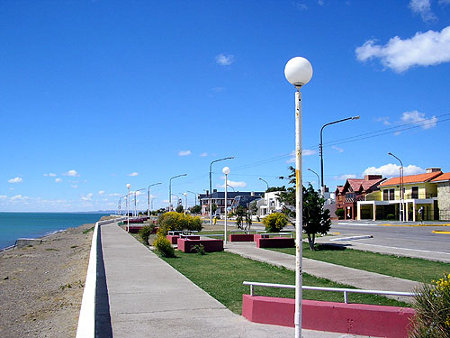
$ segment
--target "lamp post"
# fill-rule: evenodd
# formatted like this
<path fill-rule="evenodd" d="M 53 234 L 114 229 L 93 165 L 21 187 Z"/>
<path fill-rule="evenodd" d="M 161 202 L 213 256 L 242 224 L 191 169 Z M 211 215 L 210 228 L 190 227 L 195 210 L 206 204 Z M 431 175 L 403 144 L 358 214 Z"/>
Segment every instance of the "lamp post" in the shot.
<path fill-rule="evenodd" d="M 403 164 L 401 160 L 391 152 L 388 152 L 388 156 L 389 155 L 395 158 L 399 161 L 401 166 L 400 167 L 400 221 L 404 222 L 405 221 L 404 202 L 404 198 L 403 179 Z"/>
<path fill-rule="evenodd" d="M 147 189 L 148 191 L 148 213 L 147 211 L 148 217 L 150 217 L 151 201 L 151 197 L 150 188 L 153 186 L 159 185 L 163 183 L 156 183 L 154 184 L 149 185 Z"/>
<path fill-rule="evenodd" d="M 194 200 L 195 204 L 193 205 L 197 205 L 197 196 L 198 194 L 194 192 L 190 191 L 186 191 L 192 194 L 194 194 Z"/>
<path fill-rule="evenodd" d="M 267 187 L 266 192 L 269 188 L 269 186 L 267 181 L 260 177 L 258 179 L 262 181 L 266 184 Z"/>
<path fill-rule="evenodd" d="M 129 232 L 129 196 L 130 192 L 131 184 L 127 184 L 126 186 L 128 190 L 126 200 L 127 198 L 127 232 Z"/>
<path fill-rule="evenodd" d="M 224 167 L 222 171 L 225 175 L 225 213 L 224 238 L 224 244 L 227 244 L 227 192 L 228 180 L 227 178 L 230 171 L 229 167 Z"/>
<path fill-rule="evenodd" d="M 172 179 L 174 179 L 180 177 L 187 176 L 187 174 L 182 174 L 180 175 L 174 176 L 169 179 L 169 206 L 168 210 L 170 213 L 171 209 L 172 199 L 171 200 L 172 195 L 171 190 L 171 185 Z"/>
<path fill-rule="evenodd" d="M 350 117 L 335 121 L 327 123 L 321 127 L 320 134 L 320 138 L 319 151 L 321 163 L 321 191 L 322 197 L 324 197 L 325 189 L 323 170 L 323 130 L 325 127 L 330 125 L 339 123 L 350 120 L 355 120 L 360 119 L 359 115 L 351 117 Z"/>
<path fill-rule="evenodd" d="M 317 177 L 318 183 L 317 182 L 318 186 L 318 191 L 320 191 L 320 181 L 318 173 L 313 170 L 309 168 L 306 170 L 308 170 L 314 173 Z"/>
<path fill-rule="evenodd" d="M 302 258 L 302 223 L 303 211 L 302 207 L 303 202 L 302 189 L 302 122 L 301 116 L 302 112 L 301 105 L 301 95 L 300 88 L 311 80 L 313 72 L 312 66 L 307 59 L 300 57 L 294 57 L 287 62 L 284 72 L 287 80 L 296 87 L 295 100 L 296 111 L 295 112 L 295 131 L 296 149 L 296 256 L 295 313 L 294 319 L 295 329 L 295 338 L 301 338 L 302 334 Z"/>
<path fill-rule="evenodd" d="M 226 160 L 233 159 L 235 158 L 232 155 L 231 157 L 227 157 L 215 160 L 213 160 L 210 164 L 209 178 L 210 182 L 209 201 L 210 220 L 210 225 L 212 225 L 212 197 L 211 199 L 212 191 L 212 167 L 213 163 Z"/>
<path fill-rule="evenodd" d="M 235 192 L 235 188 L 230 185 L 227 184 L 227 187 L 229 187 L 234 190 L 232 191 Z"/>
<path fill-rule="evenodd" d="M 183 194 L 185 198 L 185 214 L 187 211 L 187 205 L 188 207 L 187 200 L 187 192 L 183 193 Z"/>
<path fill-rule="evenodd" d="M 137 193 L 140 191 L 145 190 L 145 188 L 141 188 L 135 191 L 134 192 L 134 205 L 135 209 L 134 216 L 137 217 Z"/>

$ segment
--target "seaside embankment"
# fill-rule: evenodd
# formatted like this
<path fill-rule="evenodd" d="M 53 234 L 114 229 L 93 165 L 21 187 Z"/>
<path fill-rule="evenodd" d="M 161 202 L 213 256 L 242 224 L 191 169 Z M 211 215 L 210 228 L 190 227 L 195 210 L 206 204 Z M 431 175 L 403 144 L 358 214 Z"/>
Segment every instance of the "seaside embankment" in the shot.
<path fill-rule="evenodd" d="M 19 248 L 6 250 L 0 253 L 0 337 L 68 337 L 75 336 L 86 274 L 93 231 L 94 224 L 86 224 L 75 228 L 72 228 L 44 237 L 42 243 Z"/>

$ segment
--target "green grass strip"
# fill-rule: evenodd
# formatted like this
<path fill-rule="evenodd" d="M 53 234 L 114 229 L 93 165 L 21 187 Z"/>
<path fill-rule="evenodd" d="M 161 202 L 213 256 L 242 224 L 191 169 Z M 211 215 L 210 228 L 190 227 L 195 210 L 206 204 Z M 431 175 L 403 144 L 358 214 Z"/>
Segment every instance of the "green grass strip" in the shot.
<path fill-rule="evenodd" d="M 241 282 L 246 281 L 286 284 L 295 285 L 295 272 L 282 268 L 244 258 L 238 255 L 226 252 L 215 252 L 202 255 L 192 253 L 188 254 L 176 251 L 177 258 L 162 258 L 168 263 L 209 294 L 237 314 L 241 314 L 242 306 L 242 294 L 249 294 L 249 286 L 244 286 Z M 349 294 L 349 302 L 395 306 L 409 306 L 405 303 L 379 296 L 358 294 Z M 307 299 L 338 302 L 343 302 L 343 293 L 305 290 L 302 298 Z M 329 287 L 340 287 L 353 288 L 353 287 L 332 282 L 326 279 L 318 278 L 303 273 L 303 285 Z M 294 290 L 255 287 L 257 295 L 295 298 Z"/>
<path fill-rule="evenodd" d="M 404 257 L 350 249 L 341 246 L 325 245 L 318 245 L 318 250 L 310 251 L 308 243 L 303 243 L 303 257 L 335 264 L 357 269 L 373 272 L 389 276 L 421 282 L 428 283 L 432 280 L 437 279 L 444 273 L 450 273 L 450 264 L 442 262 L 430 261 L 425 259 Z M 295 255 L 295 248 L 283 248 L 281 249 L 269 249 L 289 254 Z"/>

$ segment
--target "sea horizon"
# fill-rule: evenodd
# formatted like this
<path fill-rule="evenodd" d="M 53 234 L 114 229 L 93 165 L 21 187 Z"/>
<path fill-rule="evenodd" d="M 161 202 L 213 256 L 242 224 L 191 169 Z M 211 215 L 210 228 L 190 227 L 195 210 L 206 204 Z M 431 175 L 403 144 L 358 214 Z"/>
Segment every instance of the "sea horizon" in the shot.
<path fill-rule="evenodd" d="M 76 227 L 84 224 L 95 223 L 103 216 L 110 215 L 110 213 L 102 212 L 2 212 L 0 214 L 0 250 L 14 246 L 18 238 L 40 238 L 57 232 L 66 230 L 68 228 Z"/>

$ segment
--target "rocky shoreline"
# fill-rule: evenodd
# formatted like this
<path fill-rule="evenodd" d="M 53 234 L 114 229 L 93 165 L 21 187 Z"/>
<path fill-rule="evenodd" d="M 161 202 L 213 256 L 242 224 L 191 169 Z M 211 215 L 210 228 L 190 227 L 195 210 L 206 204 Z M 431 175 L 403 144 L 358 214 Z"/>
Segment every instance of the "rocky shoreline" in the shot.
<path fill-rule="evenodd" d="M 21 248 L 16 247 L 0 252 L 0 337 L 75 337 L 79 311 L 81 304 L 89 256 L 94 224 L 86 224 L 76 228 L 72 228 L 44 237 L 39 241 Z"/>

